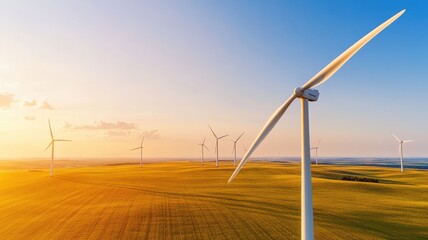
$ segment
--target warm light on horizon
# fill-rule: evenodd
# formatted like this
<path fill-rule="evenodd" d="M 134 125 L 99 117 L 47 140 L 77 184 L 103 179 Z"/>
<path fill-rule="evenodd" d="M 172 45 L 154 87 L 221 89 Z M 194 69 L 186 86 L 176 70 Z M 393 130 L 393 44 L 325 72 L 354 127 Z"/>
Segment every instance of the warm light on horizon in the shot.
<path fill-rule="evenodd" d="M 423 31 L 427 17 L 418 11 L 417 5 L 398 4 L 381 10 L 366 3 L 357 3 L 365 9 L 350 9 L 340 4 L 334 7 L 318 4 L 308 9 L 305 3 L 282 3 L 278 5 L 253 3 L 238 13 L 234 10 L 237 4 L 169 2 L 169 8 L 158 2 L 104 3 L 102 8 L 96 3 L 70 2 L 41 3 L 29 2 L 25 5 L 14 2 L 4 3 L 0 26 L 2 34 L 0 49 L 0 159 L 49 158 L 51 153 L 42 151 L 50 143 L 47 119 L 51 119 L 54 133 L 62 138 L 73 139 L 72 143 L 55 146 L 57 159 L 99 158 L 106 156 L 113 158 L 139 158 L 138 154 L 130 151 L 145 136 L 144 158 L 198 158 L 201 154 L 199 144 L 206 136 L 209 149 L 205 154 L 207 158 L 214 158 L 214 139 L 208 127 L 213 126 L 217 132 L 230 135 L 220 142 L 220 158 L 232 158 L 233 142 L 242 132 L 246 132 L 237 147 L 240 158 L 244 151 L 243 143 L 248 148 L 272 112 L 283 102 L 296 87 L 304 83 L 328 63 L 374 27 L 403 8 L 407 8 L 406 14 L 356 55 L 324 85 L 319 87 L 321 95 L 318 102 L 310 105 L 311 142 L 324 139 L 319 149 L 319 157 L 397 157 L 396 141 L 389 135 L 392 130 L 402 137 L 418 140 L 406 147 L 406 157 L 428 157 L 425 146 L 428 140 L 427 113 L 419 110 L 425 108 L 426 71 L 427 33 Z M 300 112 L 298 104 L 292 104 L 286 114 L 255 153 L 255 156 L 281 156 L 288 157 L 300 155 Z"/>

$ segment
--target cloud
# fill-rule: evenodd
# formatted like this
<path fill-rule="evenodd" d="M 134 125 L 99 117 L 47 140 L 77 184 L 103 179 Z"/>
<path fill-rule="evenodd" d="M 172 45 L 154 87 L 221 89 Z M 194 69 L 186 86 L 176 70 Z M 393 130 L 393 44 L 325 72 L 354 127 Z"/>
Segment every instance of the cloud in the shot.
<path fill-rule="evenodd" d="M 107 132 L 107 136 L 110 137 L 115 137 L 130 136 L 131 134 L 131 132 L 130 131 L 116 130 L 111 130 Z"/>
<path fill-rule="evenodd" d="M 154 129 L 152 130 L 148 130 L 144 131 L 143 136 L 148 139 L 159 139 L 160 137 L 160 135 L 158 129 Z"/>
<path fill-rule="evenodd" d="M 33 107 L 37 105 L 37 101 L 33 99 L 32 101 L 24 101 L 24 102 L 23 106 L 26 107 Z"/>
<path fill-rule="evenodd" d="M 31 120 L 29 121 L 34 120 L 37 118 L 34 116 L 25 116 L 24 119 L 27 120 Z"/>
<path fill-rule="evenodd" d="M 135 123 L 131 123 L 119 121 L 115 122 L 109 122 L 99 121 L 97 122 L 96 122 L 92 125 L 74 125 L 67 123 L 65 124 L 64 128 L 68 129 L 77 130 L 132 130 L 137 128 Z"/>
<path fill-rule="evenodd" d="M 39 107 L 39 109 L 54 110 L 54 108 L 45 100 Z"/>
<path fill-rule="evenodd" d="M 0 96 L 0 108 L 4 109 L 8 109 L 11 105 L 13 102 L 17 101 L 14 95 L 9 93 L 1 93 Z"/>

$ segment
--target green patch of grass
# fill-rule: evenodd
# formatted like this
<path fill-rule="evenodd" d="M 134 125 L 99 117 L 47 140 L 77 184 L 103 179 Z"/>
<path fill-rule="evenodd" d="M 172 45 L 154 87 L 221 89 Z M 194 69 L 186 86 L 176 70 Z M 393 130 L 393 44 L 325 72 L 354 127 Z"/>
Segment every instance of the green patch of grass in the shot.
<path fill-rule="evenodd" d="M 359 177 L 353 176 L 343 176 L 339 179 L 341 180 L 350 181 L 367 182 L 379 183 L 379 180 L 374 178 Z"/>

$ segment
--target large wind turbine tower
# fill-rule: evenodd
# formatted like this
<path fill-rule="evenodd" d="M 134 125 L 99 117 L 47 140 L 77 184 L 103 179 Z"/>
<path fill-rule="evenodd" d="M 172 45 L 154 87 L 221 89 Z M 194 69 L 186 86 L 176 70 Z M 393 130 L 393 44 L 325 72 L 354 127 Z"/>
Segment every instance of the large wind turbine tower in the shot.
<path fill-rule="evenodd" d="M 130 151 L 134 151 L 135 150 L 140 149 L 140 167 L 142 167 L 142 152 L 143 148 L 144 136 L 141 142 L 140 146 L 130 150 Z"/>
<path fill-rule="evenodd" d="M 315 150 L 316 160 L 316 165 L 318 165 L 318 151 L 319 145 L 321 141 L 321 140 L 320 138 L 316 146 L 311 148 L 311 150 Z"/>
<path fill-rule="evenodd" d="M 54 138 L 50 122 L 49 118 L 48 120 L 49 128 L 50 132 L 51 140 L 50 144 L 48 145 L 44 151 L 45 151 L 51 146 L 52 151 L 51 154 L 51 158 L 50 175 L 51 177 L 54 176 L 54 148 L 55 142 L 64 141 L 70 141 L 72 140 L 60 139 L 56 139 Z"/>
<path fill-rule="evenodd" d="M 201 164 L 205 163 L 204 162 L 204 148 L 208 150 L 209 152 L 209 150 L 205 144 L 205 142 L 206 138 L 204 138 L 203 142 L 201 144 L 197 144 L 201 146 L 202 155 L 201 158 Z"/>
<path fill-rule="evenodd" d="M 216 139 L 215 152 L 216 150 L 216 167 L 218 167 L 219 159 L 219 154 L 218 141 L 223 138 L 228 136 L 229 135 L 224 135 L 220 137 L 217 137 L 217 136 L 211 127 L 209 126 L 210 129 Z"/>
<path fill-rule="evenodd" d="M 403 143 L 411 142 L 415 140 L 401 140 L 393 133 L 392 132 L 393 137 L 399 142 L 399 154 L 401 166 L 401 170 L 402 174 L 404 172 L 403 161 Z"/>
<path fill-rule="evenodd" d="M 314 240 L 314 234 L 312 196 L 311 168 L 310 155 L 310 143 L 308 102 L 314 102 L 318 100 L 319 92 L 313 88 L 325 82 L 359 50 L 368 42 L 402 15 L 405 10 L 402 10 L 370 32 L 349 48 L 308 81 L 302 86 L 295 89 L 293 94 L 276 110 L 263 127 L 247 152 L 242 159 L 239 165 L 228 181 L 230 183 L 236 176 L 254 151 L 275 126 L 289 106 L 298 97 L 301 103 L 301 238 L 305 240 Z"/>
<path fill-rule="evenodd" d="M 236 166 L 236 154 L 237 150 L 236 145 L 239 139 L 243 136 L 245 132 L 243 132 L 234 142 L 233 150 L 234 156 L 234 166 Z"/>

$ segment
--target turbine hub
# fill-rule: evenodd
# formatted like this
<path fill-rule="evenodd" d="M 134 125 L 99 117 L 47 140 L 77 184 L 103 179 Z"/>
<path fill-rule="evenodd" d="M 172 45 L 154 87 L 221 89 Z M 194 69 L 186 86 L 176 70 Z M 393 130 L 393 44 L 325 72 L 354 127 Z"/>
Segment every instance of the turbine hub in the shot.
<path fill-rule="evenodd" d="M 317 101 L 319 96 L 319 91 L 314 89 L 308 89 L 303 91 L 300 87 L 299 87 L 294 90 L 296 91 L 294 91 L 298 98 L 302 98 L 307 99 L 310 101 Z"/>
<path fill-rule="evenodd" d="M 295 88 L 294 93 L 298 96 L 296 97 L 300 97 L 299 98 L 303 96 L 303 92 L 301 88 L 300 87 L 296 87 L 298 88 Z"/>

